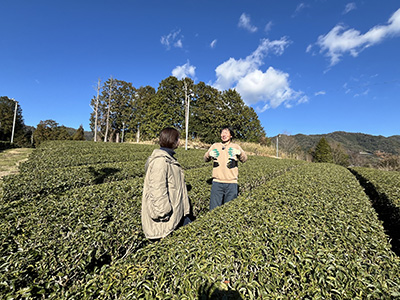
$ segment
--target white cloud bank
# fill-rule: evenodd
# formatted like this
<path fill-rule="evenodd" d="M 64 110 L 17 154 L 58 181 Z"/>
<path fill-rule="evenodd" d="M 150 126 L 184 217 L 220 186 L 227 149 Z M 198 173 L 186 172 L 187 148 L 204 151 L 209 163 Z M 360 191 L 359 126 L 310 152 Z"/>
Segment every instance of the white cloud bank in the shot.
<path fill-rule="evenodd" d="M 179 66 L 175 67 L 172 71 L 172 75 L 179 79 L 180 80 L 184 78 L 189 77 L 193 79 L 195 76 L 195 71 L 196 67 L 191 65 L 190 66 L 189 60 L 187 63 L 181 66 Z"/>
<path fill-rule="evenodd" d="M 265 73 L 258 68 L 264 64 L 264 58 L 269 54 L 281 55 L 290 43 L 285 37 L 279 40 L 270 41 L 267 39 L 263 39 L 257 49 L 244 59 L 237 60 L 232 58 L 218 66 L 215 71 L 217 79 L 213 86 L 221 90 L 233 88 L 239 92 L 247 105 L 255 104 L 260 102 L 264 105 L 261 111 L 264 111 L 269 108 L 275 108 L 282 104 L 286 107 L 291 107 L 293 102 L 300 103 L 307 102 L 308 98 L 301 92 L 296 92 L 290 88 L 289 78 L 289 74 L 273 68 L 269 67 Z"/>
<path fill-rule="evenodd" d="M 377 44 L 381 42 L 385 39 L 393 36 L 400 35 L 400 8 L 389 18 L 387 25 L 376 25 L 363 35 L 358 30 L 352 29 L 345 30 L 344 25 L 336 25 L 328 34 L 319 36 L 316 43 L 320 48 L 320 53 L 330 58 L 330 66 L 337 64 L 345 53 L 349 53 L 352 57 L 357 57 L 360 52 L 369 47 Z M 311 46 L 307 47 L 307 52 L 311 52 Z"/>

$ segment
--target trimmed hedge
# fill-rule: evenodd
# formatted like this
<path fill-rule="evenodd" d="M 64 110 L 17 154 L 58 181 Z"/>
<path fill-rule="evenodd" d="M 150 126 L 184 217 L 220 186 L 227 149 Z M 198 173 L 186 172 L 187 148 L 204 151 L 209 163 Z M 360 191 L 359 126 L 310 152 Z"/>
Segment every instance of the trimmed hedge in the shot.
<path fill-rule="evenodd" d="M 379 193 L 382 198 L 386 198 L 394 205 L 400 208 L 400 172 L 394 171 L 387 171 L 368 168 L 360 167 L 355 167 L 350 170 L 361 176 L 366 180 L 373 184 L 375 190 Z"/>
<path fill-rule="evenodd" d="M 379 170 L 368 168 L 357 167 L 350 169 L 356 176 L 365 189 L 366 192 L 372 200 L 374 207 L 383 221 L 388 235 L 390 236 L 393 250 L 400 256 L 400 172 Z"/>
<path fill-rule="evenodd" d="M 11 176 L 7 182 L 7 196 L 2 199 L 0 217 L 0 239 L 2 243 L 0 263 L 1 268 L 0 287 L 0 294 L 9 297 L 37 298 L 42 297 L 58 298 L 62 293 L 67 293 L 75 282 L 84 282 L 128 255 L 148 244 L 142 232 L 140 216 L 142 188 L 143 184 L 144 159 L 132 162 L 123 162 L 65 167 L 58 166 L 41 168 L 36 172 L 26 171 L 18 176 Z M 186 170 L 185 175 L 187 184 L 192 187 L 189 193 L 195 217 L 200 218 L 208 213 L 210 189 L 209 180 L 211 178 L 212 166 L 203 162 L 204 151 L 183 151 L 178 148 L 177 157 Z M 252 188 L 284 172 L 292 164 L 274 159 L 250 157 L 248 163 L 241 165 L 244 175 L 242 181 Z M 93 174 L 107 168 L 118 168 L 119 172 L 106 176 L 98 182 Z M 84 143 L 71 143 L 71 153 L 66 147 L 64 157 L 73 156 Z M 45 147 L 51 145 L 50 152 L 56 153 L 60 150 L 55 146 L 59 143 L 46 143 L 39 151 L 47 158 Z M 127 149 L 114 144 L 114 154 Z M 253 175 L 257 173 L 264 178 L 262 182 Z M 251 170 L 260 169 L 254 173 L 246 171 L 246 167 Z"/>
<path fill-rule="evenodd" d="M 399 296 L 399 260 L 391 250 L 381 224 L 357 180 L 344 168 L 328 164 L 310 164 L 298 161 L 251 156 L 245 164 L 240 164 L 239 179 L 240 197 L 212 211 L 208 212 L 212 165 L 203 161 L 204 150 L 189 150 L 177 149 L 177 158 L 185 170 L 186 183 L 191 187 L 189 194 L 196 221 L 178 230 L 162 241 L 150 244 L 142 233 L 140 215 L 144 162 L 156 146 L 67 141 L 45 143 L 38 148 L 26 163 L 20 175 L 7 178 L 7 196 L 0 199 L 0 297 L 7 298 L 91 299 L 142 298 L 206 299 L 216 297 L 279 299 L 319 298 L 344 299 L 390 299 Z"/>
<path fill-rule="evenodd" d="M 50 169 L 45 169 L 35 172 L 27 172 L 20 174 L 13 175 L 5 177 L 3 185 L 4 193 L 3 195 L 4 201 L 13 201 L 24 197 L 29 199 L 38 198 L 51 194 L 58 194 L 76 188 L 132 178 L 144 176 L 144 170 L 145 160 L 137 160 L 126 162 L 118 162 L 103 164 L 87 165 L 75 167 L 71 167 Z"/>
<path fill-rule="evenodd" d="M 249 195 L 244 194 L 238 198 L 200 218 L 195 222 L 176 231 L 172 236 L 154 244 L 149 245 L 85 282 L 79 282 L 62 297 L 114 299 L 196 299 L 214 296 L 232 296 L 254 299 L 392 299 L 400 296 L 400 259 L 391 251 L 382 226 L 367 197 L 355 178 L 343 167 L 327 164 L 310 164 L 298 168 L 272 180 Z"/>
<path fill-rule="evenodd" d="M 21 173 L 36 172 L 46 169 L 50 169 L 68 167 L 87 165 L 121 162 L 140 160 L 145 160 L 156 147 L 155 145 L 122 144 L 106 143 L 100 143 L 84 141 L 46 141 L 41 144 L 39 148 L 35 149 L 29 160 L 20 165 L 20 169 Z"/>

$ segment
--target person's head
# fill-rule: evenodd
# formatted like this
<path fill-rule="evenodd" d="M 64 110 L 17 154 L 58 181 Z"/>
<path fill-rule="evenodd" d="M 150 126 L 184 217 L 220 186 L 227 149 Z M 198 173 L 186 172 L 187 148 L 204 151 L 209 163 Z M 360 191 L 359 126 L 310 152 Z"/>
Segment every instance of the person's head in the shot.
<path fill-rule="evenodd" d="M 160 147 L 175 149 L 178 147 L 180 139 L 180 134 L 178 130 L 174 128 L 170 127 L 168 127 L 163 129 L 160 133 L 159 141 Z"/>
<path fill-rule="evenodd" d="M 227 142 L 234 138 L 234 133 L 231 127 L 226 126 L 222 128 L 221 129 L 220 133 L 222 142 Z"/>

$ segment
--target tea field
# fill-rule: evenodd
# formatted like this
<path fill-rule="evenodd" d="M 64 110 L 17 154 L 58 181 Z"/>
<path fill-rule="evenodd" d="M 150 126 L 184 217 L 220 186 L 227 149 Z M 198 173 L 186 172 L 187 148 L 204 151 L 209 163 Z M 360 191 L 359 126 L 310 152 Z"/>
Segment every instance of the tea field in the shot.
<path fill-rule="evenodd" d="M 399 172 L 389 172 L 360 168 L 347 169 L 333 164 L 314 164 L 293 160 L 280 160 L 266 157 L 250 156 L 247 162 L 239 165 L 240 194 L 238 198 L 212 211 L 208 212 L 212 165 L 203 161 L 204 150 L 188 150 L 178 149 L 176 157 L 183 167 L 195 221 L 156 243 L 146 241 L 141 228 L 140 210 L 145 161 L 156 145 L 117 144 L 70 141 L 45 143 L 31 154 L 28 160 L 21 165 L 19 174 L 7 176 L 3 181 L 3 196 L 0 202 L 0 299 L 294 299 L 400 299 L 400 260 L 394 249 L 393 237 L 387 229 L 387 223 L 394 233 L 399 223 Z M 377 203 L 386 208 L 384 222 L 378 216 Z"/>

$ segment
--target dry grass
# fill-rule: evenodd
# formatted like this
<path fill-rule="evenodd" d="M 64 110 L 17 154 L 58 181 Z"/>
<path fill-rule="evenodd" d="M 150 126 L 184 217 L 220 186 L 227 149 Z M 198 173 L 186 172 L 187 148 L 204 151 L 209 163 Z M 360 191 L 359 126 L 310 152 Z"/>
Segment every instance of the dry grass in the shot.
<path fill-rule="evenodd" d="M 233 142 L 236 143 L 242 147 L 242 148 L 247 154 L 252 155 L 267 156 L 272 157 L 276 157 L 276 149 L 271 146 L 266 146 L 254 143 L 235 141 Z M 197 139 L 188 142 L 188 149 L 202 149 L 206 150 L 212 145 L 210 144 L 204 143 Z M 138 144 L 157 144 L 159 140 L 154 140 L 150 141 L 142 141 Z M 185 147 L 185 139 L 181 139 L 180 143 L 180 147 Z M 285 154 L 280 152 L 280 158 L 286 158 Z M 217 139 L 216 142 L 220 142 Z"/>
<path fill-rule="evenodd" d="M 27 160 L 30 154 L 32 153 L 33 149 L 31 148 L 17 148 L 15 149 L 11 149 L 0 152 L 0 179 L 5 176 L 18 173 L 18 168 L 20 163 Z"/>

